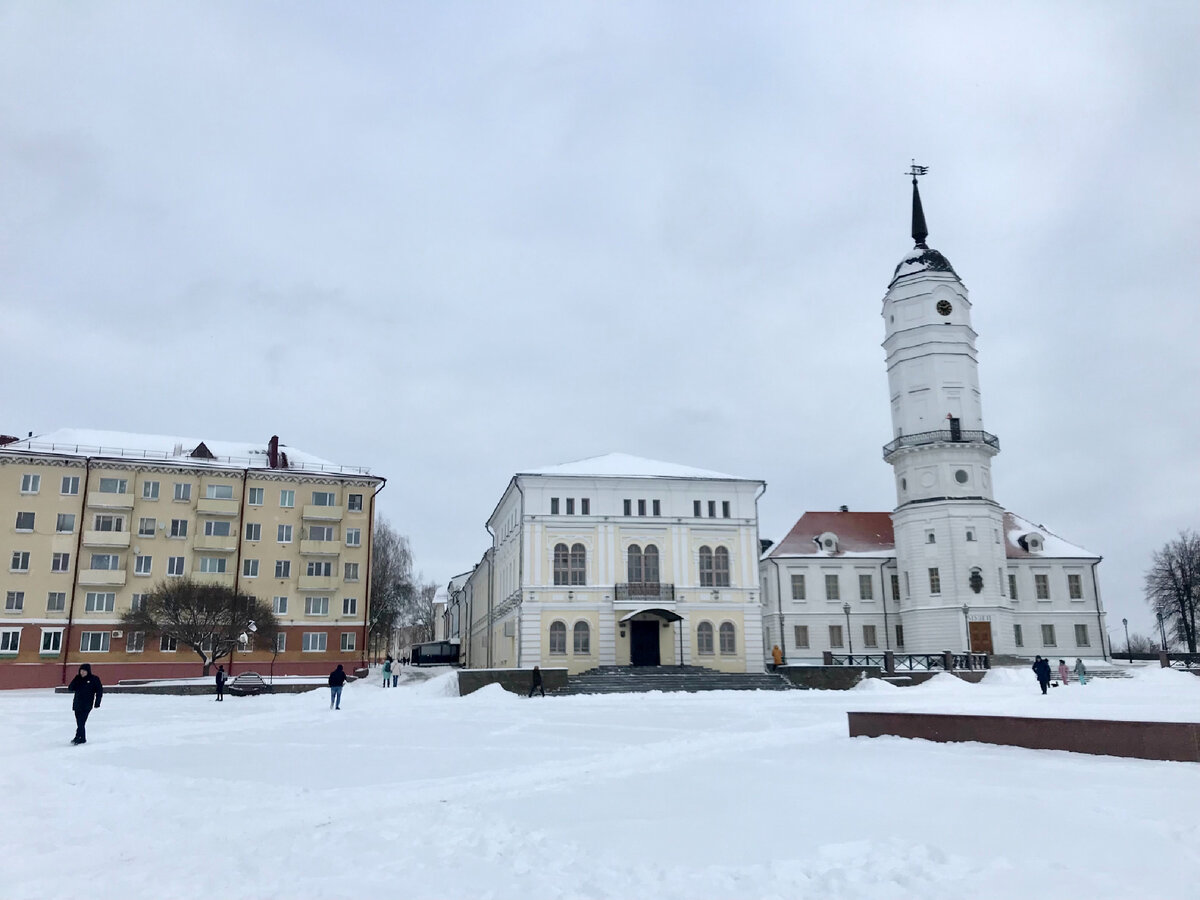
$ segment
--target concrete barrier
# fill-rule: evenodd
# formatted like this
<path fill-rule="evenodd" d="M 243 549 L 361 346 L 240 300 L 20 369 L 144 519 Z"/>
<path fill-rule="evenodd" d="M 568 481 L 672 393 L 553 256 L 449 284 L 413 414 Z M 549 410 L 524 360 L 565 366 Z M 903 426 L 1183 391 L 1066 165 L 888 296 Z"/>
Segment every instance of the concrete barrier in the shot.
<path fill-rule="evenodd" d="M 1035 749 L 1046 749 L 1133 758 L 1190 762 L 1200 762 L 1200 723 L 1144 722 L 1105 720 L 878 712 L 848 712 L 849 736 L 854 737 L 894 736 L 944 742 L 978 742 Z"/>
<path fill-rule="evenodd" d="M 505 690 L 517 694 L 528 695 L 532 681 L 532 669 L 462 669 L 458 671 L 459 695 L 464 696 L 474 692 L 489 684 L 498 684 Z M 544 688 L 547 693 L 567 687 L 567 671 L 566 667 L 554 668 L 543 668 L 541 670 Z"/>

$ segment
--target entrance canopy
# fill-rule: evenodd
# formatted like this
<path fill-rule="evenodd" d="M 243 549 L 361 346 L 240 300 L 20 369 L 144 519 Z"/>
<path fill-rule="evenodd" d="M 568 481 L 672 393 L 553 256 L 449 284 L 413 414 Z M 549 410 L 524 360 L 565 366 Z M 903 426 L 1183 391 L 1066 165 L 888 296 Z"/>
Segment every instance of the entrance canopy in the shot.
<path fill-rule="evenodd" d="M 683 617 L 671 610 L 660 608 L 642 608 L 636 610 L 630 611 L 619 620 L 620 623 L 626 623 L 634 617 L 640 614 L 649 614 L 657 616 L 667 622 L 674 622 L 681 621 Z"/>

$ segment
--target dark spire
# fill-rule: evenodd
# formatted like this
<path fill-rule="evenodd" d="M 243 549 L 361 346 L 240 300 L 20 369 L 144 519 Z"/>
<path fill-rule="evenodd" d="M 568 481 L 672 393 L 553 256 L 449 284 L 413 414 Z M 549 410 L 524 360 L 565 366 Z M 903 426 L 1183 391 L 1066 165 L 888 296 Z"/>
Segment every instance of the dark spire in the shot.
<path fill-rule="evenodd" d="M 912 177 L 913 190 L 912 213 L 912 234 L 916 248 L 927 249 L 926 240 L 928 233 L 918 188 L 917 176 L 926 174 L 929 168 L 925 166 L 917 166 L 914 162 L 909 173 Z"/>

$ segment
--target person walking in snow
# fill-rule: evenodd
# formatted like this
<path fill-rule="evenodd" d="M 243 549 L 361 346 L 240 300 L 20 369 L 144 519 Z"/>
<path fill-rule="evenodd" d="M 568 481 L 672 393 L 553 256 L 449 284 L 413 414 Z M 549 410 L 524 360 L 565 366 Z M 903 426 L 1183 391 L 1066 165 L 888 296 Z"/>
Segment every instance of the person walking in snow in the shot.
<path fill-rule="evenodd" d="M 1087 681 L 1087 670 L 1081 658 L 1077 658 L 1074 667 L 1074 671 L 1081 685 L 1086 685 Z"/>
<path fill-rule="evenodd" d="M 1061 682 L 1064 686 L 1069 683 L 1069 671 L 1065 662 L 1066 661 L 1060 658 L 1058 666 L 1058 675 Z"/>
<path fill-rule="evenodd" d="M 392 671 L 392 687 L 397 687 L 400 674 L 400 662 L 398 659 L 393 666 Z"/>
<path fill-rule="evenodd" d="M 104 688 L 99 678 L 92 674 L 90 664 L 84 663 L 79 668 L 78 672 L 68 686 L 68 691 L 74 694 L 72 705 L 77 725 L 76 733 L 72 743 L 78 745 L 86 742 L 85 724 L 92 709 L 100 706 Z"/>
<path fill-rule="evenodd" d="M 1049 660 L 1042 658 L 1039 654 L 1036 658 L 1032 668 L 1035 673 L 1043 695 L 1047 694 L 1048 687 L 1051 677 L 1051 672 Z"/>
<path fill-rule="evenodd" d="M 337 668 L 329 674 L 328 683 L 331 691 L 330 700 L 330 708 L 340 710 L 340 703 L 343 687 L 346 681 L 346 675 L 342 664 L 338 664 Z"/>
<path fill-rule="evenodd" d="M 539 666 L 534 665 L 532 672 L 532 676 L 531 687 L 528 696 L 531 699 L 535 690 L 540 691 L 543 698 L 545 695 L 542 676 Z"/>
<path fill-rule="evenodd" d="M 223 701 L 223 691 L 227 678 L 223 665 L 220 665 L 215 675 L 216 695 L 216 701 Z"/>
<path fill-rule="evenodd" d="M 392 669 L 392 658 L 389 654 L 385 659 L 382 671 L 383 677 L 383 682 L 382 686 L 385 688 L 389 687 Z"/>
<path fill-rule="evenodd" d="M 771 654 L 775 668 L 778 668 L 782 663 L 782 649 L 777 645 L 772 646 Z"/>

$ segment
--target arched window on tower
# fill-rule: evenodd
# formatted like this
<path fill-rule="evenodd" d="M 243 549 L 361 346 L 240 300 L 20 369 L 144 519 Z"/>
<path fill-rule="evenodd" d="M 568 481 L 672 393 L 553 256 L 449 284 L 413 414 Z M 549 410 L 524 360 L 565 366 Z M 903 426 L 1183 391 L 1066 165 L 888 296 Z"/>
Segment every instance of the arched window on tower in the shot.
<path fill-rule="evenodd" d="M 710 587 L 714 586 L 713 554 L 711 548 L 707 546 L 703 546 L 699 548 L 699 582 L 701 587 Z"/>
<path fill-rule="evenodd" d="M 723 547 L 719 547 L 715 550 L 714 557 L 714 586 L 721 587 L 726 587 L 730 586 L 730 567 L 729 552 L 727 548 Z"/>
<path fill-rule="evenodd" d="M 570 548 L 569 561 L 569 585 L 586 585 L 586 550 L 583 544 L 577 543 Z"/>
<path fill-rule="evenodd" d="M 566 654 L 566 626 L 564 622 L 560 621 L 555 621 L 551 623 L 549 631 L 549 652 L 556 655 L 561 654 Z"/>
<path fill-rule="evenodd" d="M 735 626 L 730 622 L 723 622 L 719 628 L 720 649 L 721 655 L 732 655 L 736 653 L 736 637 Z"/>
<path fill-rule="evenodd" d="M 553 558 L 553 585 L 565 585 L 569 584 L 569 578 L 570 556 L 569 549 L 565 543 L 559 543 L 554 547 Z"/>
<path fill-rule="evenodd" d="M 702 622 L 698 624 L 697 633 L 697 645 L 698 653 L 702 655 L 713 655 L 713 628 L 711 623 L 707 622 Z"/>
<path fill-rule="evenodd" d="M 640 546 L 636 544 L 631 544 L 627 551 L 627 576 L 628 582 L 635 584 L 642 583 L 643 579 L 643 568 L 642 570 L 643 556 L 642 551 Z"/>
<path fill-rule="evenodd" d="M 588 623 L 584 621 L 580 621 L 575 624 L 573 630 L 573 643 L 574 653 L 578 655 L 590 655 L 590 629 Z"/>

